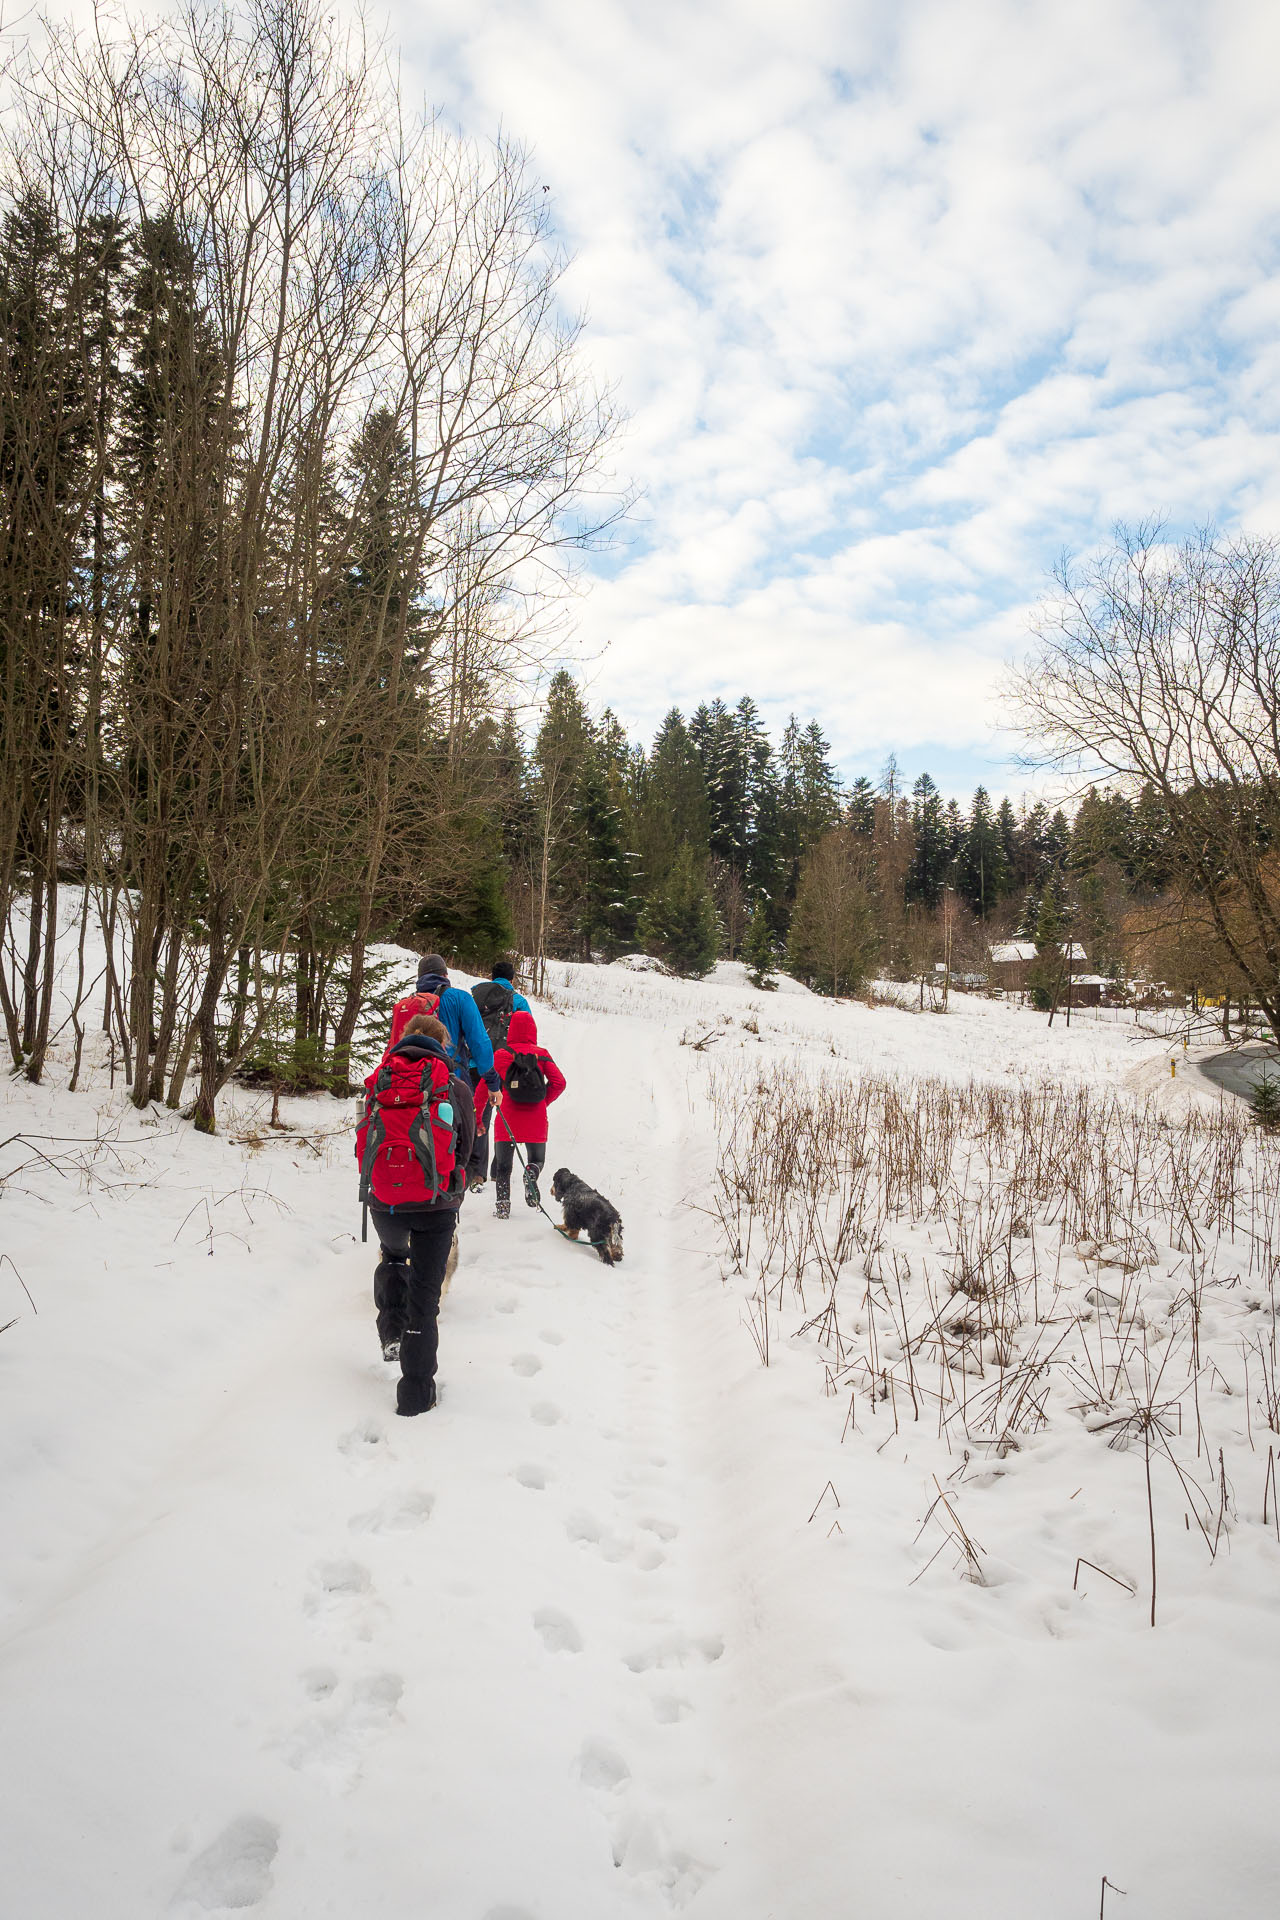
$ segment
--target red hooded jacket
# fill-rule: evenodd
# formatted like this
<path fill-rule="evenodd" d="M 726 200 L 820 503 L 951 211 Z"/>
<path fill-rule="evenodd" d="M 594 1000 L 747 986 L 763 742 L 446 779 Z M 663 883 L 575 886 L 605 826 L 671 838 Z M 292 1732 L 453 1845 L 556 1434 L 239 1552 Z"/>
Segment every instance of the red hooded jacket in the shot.
<path fill-rule="evenodd" d="M 546 1141 L 548 1133 L 547 1107 L 565 1091 L 566 1082 L 563 1075 L 547 1050 L 538 1043 L 535 1020 L 532 1013 L 517 1011 L 512 1014 L 505 1044 L 495 1050 L 494 1065 L 497 1073 L 503 1080 L 516 1052 L 531 1054 L 538 1059 L 548 1084 L 547 1100 L 532 1104 L 517 1103 L 503 1090 L 498 1114 L 494 1121 L 494 1136 L 496 1140 L 511 1139 L 521 1144 Z"/>

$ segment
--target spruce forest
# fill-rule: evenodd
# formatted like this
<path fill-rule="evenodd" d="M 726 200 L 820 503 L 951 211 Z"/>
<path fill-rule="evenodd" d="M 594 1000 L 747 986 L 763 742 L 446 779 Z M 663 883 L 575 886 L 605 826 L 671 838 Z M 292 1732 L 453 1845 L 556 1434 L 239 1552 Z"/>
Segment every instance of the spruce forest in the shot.
<path fill-rule="evenodd" d="M 818 720 L 790 719 L 779 741 L 771 741 L 752 698 L 702 703 L 690 717 L 669 711 L 647 752 L 609 709 L 593 718 L 572 675 L 555 674 L 535 741 L 526 749 L 513 713 L 499 731 L 498 769 L 505 795 L 500 837 L 511 923 L 456 924 L 453 936 L 482 962 L 500 931 L 528 954 L 582 959 L 643 949 L 682 973 L 702 975 L 720 958 L 745 960 L 758 979 L 783 964 L 823 993 L 857 992 L 874 973 L 902 981 L 930 973 L 948 950 L 958 973 L 980 974 L 991 942 L 1015 935 L 1046 947 L 1073 932 L 1097 970 L 1121 978 L 1140 950 L 1154 957 L 1172 872 L 1166 818 L 1156 794 L 1087 793 L 1071 815 L 1040 802 L 1015 806 L 978 788 L 965 809 L 924 772 L 908 784 L 891 755 L 879 778 L 843 783 Z M 1176 954 L 1159 949 L 1166 971 L 1177 966 Z"/>

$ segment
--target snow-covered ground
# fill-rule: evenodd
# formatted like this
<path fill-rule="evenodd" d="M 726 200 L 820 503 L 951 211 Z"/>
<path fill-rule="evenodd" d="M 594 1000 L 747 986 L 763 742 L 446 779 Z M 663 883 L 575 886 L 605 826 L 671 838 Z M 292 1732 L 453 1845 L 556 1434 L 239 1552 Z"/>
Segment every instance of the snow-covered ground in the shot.
<path fill-rule="evenodd" d="M 961 1460 L 929 1425 L 848 1418 L 820 1346 L 791 1311 L 764 1367 L 751 1328 L 751 1275 L 735 1275 L 706 1212 L 717 1156 L 707 1077 L 780 1067 L 796 1076 L 880 1074 L 1149 1091 L 1178 1112 L 1217 1100 L 1167 1048 L 1110 1022 L 1061 1022 L 959 995 L 945 1018 L 752 990 L 732 967 L 697 985 L 624 968 L 557 967 L 538 1024 L 570 1083 L 553 1116 L 549 1166 L 568 1164 L 613 1197 L 626 1219 L 626 1262 L 611 1272 L 528 1210 L 496 1223 L 487 1190 L 463 1208 L 461 1262 L 442 1315 L 440 1407 L 401 1421 L 375 1339 L 345 1105 L 322 1098 L 284 1103 L 291 1134 L 263 1134 L 264 1099 L 232 1090 L 215 1140 L 161 1110 L 138 1115 L 96 1070 L 83 1093 L 5 1084 L 0 1173 L 0 1396 L 0 1691 L 3 1914 L 26 1920 L 129 1920 L 251 1911 L 271 1920 L 602 1920 L 683 1910 L 706 1919 L 1085 1920 L 1104 1906 L 1112 1920 L 1262 1920 L 1280 1905 L 1275 1729 L 1280 1697 L 1280 1539 L 1260 1522 L 1270 1434 L 1253 1418 L 1251 1479 L 1236 1475 L 1224 1546 L 1213 1561 L 1162 1485 L 1160 1624 L 1149 1628 L 1143 1452 L 1110 1450 L 1079 1418 L 1058 1417 L 1007 1457 Z M 1205 1320 L 1225 1385 L 1257 1287 L 1246 1274 Z M 987 1560 L 985 1585 L 939 1557 L 938 1481 Z M 1138 1589 L 1088 1574 L 1072 1588 L 1081 1555 Z M 1244 1434 L 1240 1390 L 1221 1405 Z"/>

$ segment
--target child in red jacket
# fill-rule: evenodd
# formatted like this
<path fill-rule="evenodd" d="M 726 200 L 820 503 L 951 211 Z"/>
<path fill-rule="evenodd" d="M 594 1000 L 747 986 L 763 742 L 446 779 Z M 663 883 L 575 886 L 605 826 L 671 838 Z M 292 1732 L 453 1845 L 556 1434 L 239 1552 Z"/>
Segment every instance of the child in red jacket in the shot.
<path fill-rule="evenodd" d="M 524 1196 L 531 1209 L 540 1206 L 538 1174 L 545 1161 L 548 1128 L 547 1107 L 565 1091 L 566 1081 L 548 1051 L 538 1043 L 536 1025 L 532 1013 L 516 1010 L 511 1017 L 505 1044 L 495 1050 L 494 1067 L 502 1083 L 500 1103 L 494 1122 L 493 1172 L 496 1198 L 495 1215 L 502 1220 L 510 1217 L 510 1182 L 516 1142 L 525 1149 Z"/>

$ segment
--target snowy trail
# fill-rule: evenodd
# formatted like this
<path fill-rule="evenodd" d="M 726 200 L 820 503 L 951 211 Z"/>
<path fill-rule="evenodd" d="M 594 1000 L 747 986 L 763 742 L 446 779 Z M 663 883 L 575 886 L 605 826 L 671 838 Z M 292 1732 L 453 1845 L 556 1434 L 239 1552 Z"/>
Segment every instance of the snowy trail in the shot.
<path fill-rule="evenodd" d="M 491 1219 L 489 1193 L 466 1209 L 460 1267 L 442 1317 L 442 1407 L 428 1419 L 394 1419 L 391 1371 L 375 1359 L 364 1248 L 322 1263 L 316 1250 L 352 1213 L 346 1166 L 328 1176 L 330 1215 L 299 1226 L 301 1267 L 268 1323 L 248 1321 L 191 1433 L 164 1452 L 107 1535 L 9 1621 L 0 1663 L 8 1723 L 45 1729 L 44 1753 L 6 1792 L 18 1844 L 6 1863 L 12 1912 L 38 1917 L 92 1908 L 104 1920 L 164 1913 L 360 1914 L 421 1915 L 661 1914 L 686 1903 L 712 1874 L 705 1805 L 694 1823 L 698 1847 L 668 1810 L 705 1798 L 717 1768 L 702 1712 L 724 1645 L 716 1603 L 702 1595 L 686 1554 L 691 1489 L 671 1371 L 671 1223 L 682 1145 L 678 1107 L 660 1074 L 625 1147 L 600 1174 L 602 1124 L 620 1075 L 644 1077 L 645 1036 L 629 1061 L 566 1022 L 556 1038 L 576 1093 L 553 1137 L 553 1154 L 608 1183 L 627 1217 L 627 1262 L 613 1273 L 522 1207 L 509 1225 Z M 76 1806 L 82 1827 L 68 1846 L 63 1813 Z"/>
<path fill-rule="evenodd" d="M 778 1336 L 765 1370 L 695 1210 L 711 1165 L 704 1083 L 708 1058 L 872 1062 L 950 1045 L 952 1071 L 971 1072 L 977 1044 L 1006 1072 L 1024 1030 L 1001 1010 L 965 1010 L 945 1027 L 901 1017 L 582 970 L 576 993 L 539 1023 L 571 1089 L 553 1113 L 548 1168 L 567 1163 L 614 1198 L 626 1219 L 626 1261 L 613 1273 L 518 1203 L 509 1224 L 493 1220 L 490 1190 L 463 1209 L 461 1264 L 442 1315 L 440 1409 L 415 1421 L 394 1417 L 394 1371 L 379 1360 L 346 1131 L 318 1158 L 287 1138 L 256 1151 L 115 1106 L 127 1150 L 105 1186 L 46 1176 L 5 1188 L 0 1224 L 40 1307 L 0 1343 L 0 1691 L 3 1920 L 189 1920 L 251 1912 L 265 1920 L 638 1920 L 829 1920 L 865 1911 L 897 1920 L 1076 1920 L 1097 1912 L 1101 1874 L 1125 1890 L 1123 1920 L 1269 1920 L 1280 1902 L 1280 1857 L 1273 1841 L 1277 1538 L 1241 1525 L 1213 1589 L 1174 1572 L 1168 1624 L 1152 1635 L 1126 1597 L 1071 1589 L 1075 1553 L 1108 1563 L 1142 1533 L 1133 1463 L 1062 1427 L 959 1482 L 974 1530 L 1017 1544 L 981 1589 L 959 1579 L 914 1540 L 941 1462 L 927 1430 L 867 1419 L 846 1438 L 809 1344 Z M 1076 1071 L 1129 1072 L 1133 1054 L 1107 1033 L 1050 1036 L 1029 1023 L 1027 1047 Z M 85 1132 L 85 1102 L 21 1089 L 22 1124 L 53 1135 Z M 719 1055 L 679 1044 L 730 1012 Z M 341 1108 L 296 1102 L 295 1123 L 338 1126 Z"/>

